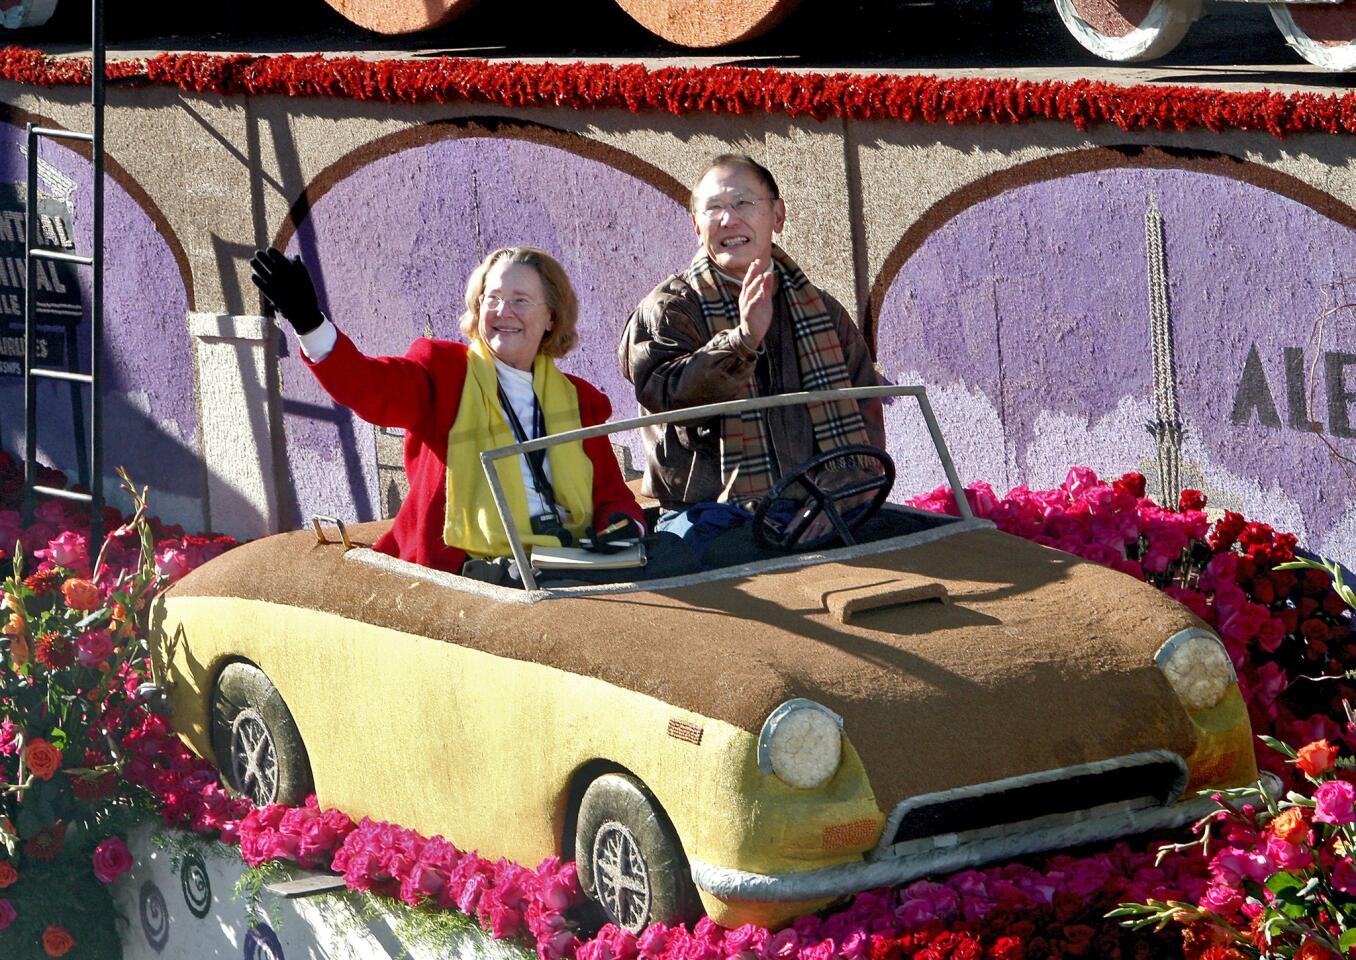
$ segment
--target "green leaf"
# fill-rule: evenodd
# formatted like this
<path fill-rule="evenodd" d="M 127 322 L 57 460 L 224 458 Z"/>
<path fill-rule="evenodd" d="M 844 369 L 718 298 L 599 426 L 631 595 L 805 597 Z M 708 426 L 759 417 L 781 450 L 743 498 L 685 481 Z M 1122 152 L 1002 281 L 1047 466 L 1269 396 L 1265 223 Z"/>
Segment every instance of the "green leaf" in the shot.
<path fill-rule="evenodd" d="M 31 805 L 25 803 L 19 810 L 14 819 L 14 824 L 20 838 L 29 839 L 37 835 L 46 825 L 36 811 Z"/>
<path fill-rule="evenodd" d="M 111 616 L 111 612 L 106 608 L 101 608 L 90 612 L 75 624 L 75 629 L 84 632 L 89 630 L 99 623 L 107 619 Z"/>
<path fill-rule="evenodd" d="M 1339 947 L 1344 954 L 1356 946 L 1356 929 L 1351 929 L 1342 934 L 1338 941 Z"/>
<path fill-rule="evenodd" d="M 1259 739 L 1269 747 L 1274 750 L 1283 754 L 1292 759 L 1297 758 L 1297 751 L 1283 742 L 1273 737 L 1265 735 L 1259 735 Z"/>
<path fill-rule="evenodd" d="M 1268 877 L 1265 882 L 1265 887 L 1278 897 L 1282 897 L 1288 892 L 1299 891 L 1304 885 L 1303 879 L 1293 874 L 1285 871 L 1280 871 Z"/>

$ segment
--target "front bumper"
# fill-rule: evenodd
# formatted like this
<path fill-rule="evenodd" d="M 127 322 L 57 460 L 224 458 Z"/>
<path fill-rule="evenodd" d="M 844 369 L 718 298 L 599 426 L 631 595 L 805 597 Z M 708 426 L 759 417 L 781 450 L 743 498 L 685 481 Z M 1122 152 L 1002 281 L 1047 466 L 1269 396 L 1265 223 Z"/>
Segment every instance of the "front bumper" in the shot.
<path fill-rule="evenodd" d="M 796 872 L 764 874 L 711 865 L 697 860 L 690 861 L 694 883 L 700 890 L 723 901 L 774 902 L 823 900 L 885 886 L 891 886 L 934 874 L 942 874 L 1043 851 L 1058 850 L 1145 832 L 1179 827 L 1208 815 L 1219 807 L 1210 796 L 1200 796 L 1165 806 L 1137 806 L 1130 804 L 1109 804 L 1100 808 L 1004 826 L 998 834 L 979 830 L 980 836 L 949 834 L 910 843 L 909 853 Z M 1267 790 L 1279 789 L 1279 783 L 1267 783 Z"/>

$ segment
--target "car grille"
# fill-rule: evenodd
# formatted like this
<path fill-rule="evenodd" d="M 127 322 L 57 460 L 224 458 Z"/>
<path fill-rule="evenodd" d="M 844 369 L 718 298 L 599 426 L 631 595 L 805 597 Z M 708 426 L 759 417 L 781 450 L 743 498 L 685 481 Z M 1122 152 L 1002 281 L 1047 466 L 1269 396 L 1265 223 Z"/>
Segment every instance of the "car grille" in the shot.
<path fill-rule="evenodd" d="M 892 815 L 893 832 L 887 826 L 881 848 L 937 836 L 963 834 L 1054 817 L 1077 819 L 1081 813 L 1110 805 L 1140 806 L 1167 805 L 1179 798 L 1187 783 L 1187 767 L 1179 755 L 1168 751 L 1151 751 L 909 798 L 899 804 Z"/>

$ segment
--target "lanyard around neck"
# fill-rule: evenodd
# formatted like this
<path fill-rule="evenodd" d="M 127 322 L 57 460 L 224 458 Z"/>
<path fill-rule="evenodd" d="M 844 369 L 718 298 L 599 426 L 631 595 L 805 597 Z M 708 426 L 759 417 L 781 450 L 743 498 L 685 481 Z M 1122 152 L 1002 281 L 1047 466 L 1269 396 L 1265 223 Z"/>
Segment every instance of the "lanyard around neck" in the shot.
<path fill-rule="evenodd" d="M 546 432 L 544 418 L 539 401 L 533 391 L 533 438 L 527 435 L 501 383 L 497 385 L 498 397 L 509 426 L 516 440 L 520 443 L 544 436 Z M 545 465 L 547 450 L 541 449 L 524 454 L 527 460 L 534 490 L 558 523 L 560 519 L 552 486 L 545 472 Z"/>

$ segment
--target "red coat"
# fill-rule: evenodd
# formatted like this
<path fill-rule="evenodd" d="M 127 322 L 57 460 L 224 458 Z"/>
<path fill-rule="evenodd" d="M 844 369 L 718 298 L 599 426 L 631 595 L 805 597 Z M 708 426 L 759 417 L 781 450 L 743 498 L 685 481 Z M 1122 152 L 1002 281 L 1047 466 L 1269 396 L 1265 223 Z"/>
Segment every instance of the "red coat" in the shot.
<path fill-rule="evenodd" d="M 448 434 L 457 416 L 466 373 L 468 348 L 461 343 L 423 338 L 415 340 L 404 357 L 366 357 L 341 330 L 334 348 L 322 361 L 307 364 L 329 396 L 370 423 L 406 430 L 404 453 L 409 492 L 390 529 L 373 545 L 376 550 L 428 567 L 459 572 L 466 558 L 465 552 L 444 543 Z M 643 514 L 631 490 L 625 485 L 608 437 L 595 437 L 582 443 L 593 465 L 594 516 L 604 520 L 614 512 L 622 512 L 641 522 Z M 582 426 L 592 426 L 606 421 L 612 412 L 607 397 L 586 381 L 567 375 L 577 390 Z M 478 461 L 464 465 L 468 469 L 482 469 Z"/>

